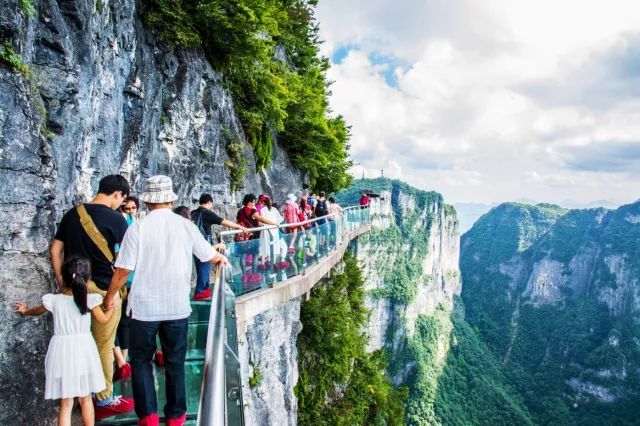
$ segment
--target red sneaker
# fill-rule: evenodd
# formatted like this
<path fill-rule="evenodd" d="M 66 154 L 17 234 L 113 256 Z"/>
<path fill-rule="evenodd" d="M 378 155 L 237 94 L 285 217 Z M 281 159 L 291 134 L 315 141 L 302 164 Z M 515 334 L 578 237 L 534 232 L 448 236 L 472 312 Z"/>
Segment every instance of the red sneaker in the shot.
<path fill-rule="evenodd" d="M 159 367 L 163 367 L 164 365 L 164 359 L 163 352 L 160 350 L 156 350 L 155 355 L 155 361 L 157 366 Z"/>
<path fill-rule="evenodd" d="M 154 413 L 153 414 L 146 416 L 138 421 L 138 426 L 159 426 L 159 419 L 158 414 Z"/>
<path fill-rule="evenodd" d="M 114 374 L 113 379 L 114 382 L 119 380 L 124 379 L 131 377 L 131 366 L 129 363 L 125 363 L 122 367 L 117 368 Z"/>
<path fill-rule="evenodd" d="M 117 415 L 129 412 L 134 410 L 134 402 L 132 398 L 123 398 L 114 396 L 112 401 L 109 405 L 105 406 L 97 406 L 94 401 L 95 420 L 100 420 Z"/>
<path fill-rule="evenodd" d="M 167 426 L 184 426 L 186 422 L 186 413 L 184 413 L 181 417 L 177 418 L 168 418 L 166 419 L 167 423 L 166 422 Z"/>
<path fill-rule="evenodd" d="M 201 300 L 209 299 L 211 296 L 211 292 L 210 288 L 208 288 L 201 292 L 195 293 L 193 299 L 194 301 Z"/>

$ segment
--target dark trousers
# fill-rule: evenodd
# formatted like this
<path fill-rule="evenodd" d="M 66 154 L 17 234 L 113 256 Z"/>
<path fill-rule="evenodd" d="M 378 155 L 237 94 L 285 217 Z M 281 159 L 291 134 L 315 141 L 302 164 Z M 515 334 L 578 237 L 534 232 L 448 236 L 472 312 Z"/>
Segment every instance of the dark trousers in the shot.
<path fill-rule="evenodd" d="M 117 347 L 119 347 L 123 350 L 127 350 L 129 347 L 129 324 L 130 318 L 126 315 L 127 305 L 127 299 L 124 299 L 122 306 L 122 314 L 118 326 L 116 334 L 115 345 Z"/>
<path fill-rule="evenodd" d="M 186 397 L 184 364 L 187 348 L 188 318 L 178 320 L 150 322 L 131 319 L 129 324 L 130 334 L 130 354 L 132 370 L 132 382 L 135 411 L 140 419 L 151 414 L 157 413 L 157 403 L 152 366 L 152 359 L 156 349 L 156 335 L 159 334 L 164 359 L 166 404 L 164 408 L 165 418 L 178 418 L 186 412 L 187 406 Z"/>
<path fill-rule="evenodd" d="M 208 262 L 202 262 L 194 256 L 195 265 L 196 267 L 197 279 L 196 284 L 195 293 L 199 293 L 205 290 L 210 287 L 210 281 L 209 283 L 211 268 L 212 270 L 212 264 Z"/>

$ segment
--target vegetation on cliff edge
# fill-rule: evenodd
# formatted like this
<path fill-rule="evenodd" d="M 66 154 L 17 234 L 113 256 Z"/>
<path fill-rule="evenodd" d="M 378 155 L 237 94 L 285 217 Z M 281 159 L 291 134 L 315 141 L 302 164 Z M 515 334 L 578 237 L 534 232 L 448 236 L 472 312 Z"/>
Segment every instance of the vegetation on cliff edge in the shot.
<path fill-rule="evenodd" d="M 337 200 L 344 204 L 357 204 L 363 190 L 374 191 L 391 198 L 390 203 L 392 208 L 389 227 L 380 230 L 374 226 L 368 238 L 368 242 L 372 247 L 376 247 L 375 253 L 380 256 L 380 261 L 373 261 L 376 272 L 383 276 L 383 286 L 374 290 L 371 295 L 375 298 L 386 298 L 398 304 L 407 305 L 413 301 L 420 285 L 428 285 L 433 278 L 425 273 L 423 259 L 427 256 L 429 240 L 429 235 L 434 219 L 444 208 L 452 218 L 456 211 L 448 211 L 441 194 L 431 191 L 423 191 L 401 181 L 384 178 L 374 179 L 355 179 L 350 187 L 339 192 L 336 196 Z M 410 204 L 402 206 L 402 202 Z"/>
<path fill-rule="evenodd" d="M 362 329 L 369 314 L 364 304 L 365 294 L 362 274 L 354 257 L 346 255 L 344 259 L 344 271 L 339 273 L 335 270 L 326 282 L 314 288 L 312 297 L 302 305 L 300 315 L 303 329 L 297 339 L 299 378 L 295 391 L 298 401 L 298 422 L 302 425 L 402 425 L 406 388 L 394 389 L 385 374 L 387 361 L 382 351 L 366 353 L 367 338 Z"/>
<path fill-rule="evenodd" d="M 161 40 L 185 48 L 202 48 L 212 66 L 223 74 L 228 89 L 232 95 L 247 139 L 253 148 L 258 169 L 268 166 L 271 158 L 274 138 L 278 138 L 296 166 L 308 172 L 311 188 L 332 192 L 348 186 L 350 182 L 348 152 L 349 128 L 341 116 L 331 117 L 328 104 L 329 82 L 326 77 L 329 61 L 319 55 L 318 25 L 314 18 L 315 0 L 150 0 L 144 4 L 143 12 L 144 22 L 155 30 Z"/>

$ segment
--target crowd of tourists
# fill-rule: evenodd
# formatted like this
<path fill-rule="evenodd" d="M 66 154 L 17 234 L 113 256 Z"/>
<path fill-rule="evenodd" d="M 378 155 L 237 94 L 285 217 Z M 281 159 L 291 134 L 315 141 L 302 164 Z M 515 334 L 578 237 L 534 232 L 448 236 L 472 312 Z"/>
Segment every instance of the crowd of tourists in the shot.
<path fill-rule="evenodd" d="M 335 227 L 335 213 L 339 213 L 343 210 L 333 197 L 326 198 L 324 192 L 301 195 L 299 199 L 292 193 L 287 195 L 285 203 L 281 206 L 275 202 L 266 194 L 259 195 L 247 194 L 243 197 L 242 206 L 237 212 L 235 223 L 226 220 L 211 211 L 212 206 L 211 197 L 207 194 L 203 194 L 200 200 L 200 207 L 192 213 L 192 219 L 209 239 L 212 225 L 221 225 L 238 229 L 234 239 L 235 243 L 233 248 L 242 274 L 242 284 L 248 286 L 261 282 L 265 271 L 284 271 L 291 269 L 293 275 L 297 274 L 300 265 L 298 259 L 305 259 L 320 255 L 322 251 L 328 251 L 331 243 L 329 236 L 334 234 L 330 231 Z M 197 268 L 198 276 L 193 300 L 202 300 L 210 297 L 210 286 L 208 281 L 210 266 L 206 265 Z M 268 229 L 261 230 L 262 226 Z"/>
<path fill-rule="evenodd" d="M 141 425 L 159 425 L 152 361 L 165 366 L 166 404 L 163 412 L 168 426 L 185 425 L 187 407 L 184 364 L 186 355 L 192 269 L 195 262 L 197 279 L 193 299 L 200 300 L 211 298 L 209 276 L 213 265 L 228 266 L 224 243 L 215 243 L 212 231 L 213 224 L 238 229 L 234 244 L 241 258 L 241 265 L 251 266 L 243 274 L 243 284 L 258 280 L 258 270 L 274 263 L 272 241 L 287 241 L 277 249 L 281 254 L 277 266 L 283 269 L 294 267 L 291 253 L 295 253 L 300 240 L 327 239 L 327 232 L 311 233 L 312 226 L 330 225 L 341 207 L 334 199 L 322 193 L 297 196 L 289 193 L 281 209 L 268 195 L 246 194 L 234 221 L 224 219 L 213 211 L 213 197 L 202 193 L 197 208 L 192 211 L 186 206 L 174 206 L 177 196 L 173 191 L 171 178 L 159 175 L 148 178 L 140 198 L 131 196 L 129 182 L 121 175 L 109 175 L 100 180 L 97 194 L 90 202 L 79 205 L 64 213 L 50 248 L 51 265 L 59 288 L 56 293 L 43 295 L 41 306 L 28 307 L 24 302 L 14 302 L 15 310 L 24 315 L 40 315 L 51 311 L 55 328 L 45 359 L 45 399 L 60 399 L 58 425 L 71 425 L 71 410 L 77 398 L 85 425 L 92 425 L 94 421 L 135 410 Z M 133 399 L 113 394 L 113 382 L 131 376 Z M 303 246 L 304 255 L 313 256 L 319 244 Z M 147 207 L 146 215 L 140 212 L 140 201 Z M 260 232 L 261 225 L 271 227 Z M 157 349 L 157 337 L 163 350 Z"/>

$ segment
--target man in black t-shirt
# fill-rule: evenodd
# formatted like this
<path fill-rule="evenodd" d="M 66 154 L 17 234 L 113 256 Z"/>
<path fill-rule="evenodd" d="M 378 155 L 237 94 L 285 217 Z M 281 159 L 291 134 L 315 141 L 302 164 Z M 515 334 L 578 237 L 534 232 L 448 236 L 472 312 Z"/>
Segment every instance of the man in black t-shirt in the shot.
<path fill-rule="evenodd" d="M 199 207 L 191 212 L 192 221 L 197 225 L 203 235 L 209 242 L 213 242 L 211 227 L 213 225 L 220 225 L 231 228 L 246 230 L 242 226 L 223 218 L 219 216 L 211 210 L 213 206 L 213 197 L 209 194 L 202 194 L 199 199 Z M 196 265 L 197 278 L 196 287 L 194 295 L 194 300 L 202 300 L 210 298 L 211 294 L 209 278 L 212 265 L 207 262 L 202 262 L 194 256 L 195 265 Z"/>
<path fill-rule="evenodd" d="M 73 207 L 63 217 L 50 248 L 51 261 L 58 284 L 62 284 L 61 268 L 64 258 L 79 256 L 90 260 L 92 267 L 92 282 L 88 283 L 89 292 L 105 295 L 113 275 L 112 264 L 94 242 L 81 224 L 78 209 Z M 122 213 L 117 211 L 130 191 L 128 181 L 120 175 L 109 175 L 100 180 L 97 196 L 84 206 L 88 215 L 104 238 L 114 258 L 127 230 L 127 223 Z M 104 390 L 96 394 L 95 405 L 95 418 L 98 420 L 133 410 L 133 400 L 129 398 L 118 398 L 113 396 L 113 367 L 114 359 L 113 350 L 116 331 L 121 315 L 121 302 L 119 301 L 112 317 L 107 323 L 101 324 L 92 320 L 92 333 L 96 342 L 102 365 L 106 386 Z"/>

